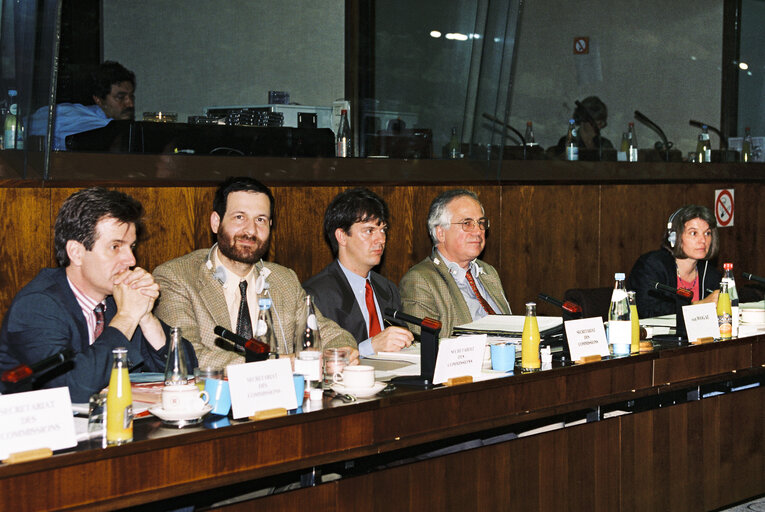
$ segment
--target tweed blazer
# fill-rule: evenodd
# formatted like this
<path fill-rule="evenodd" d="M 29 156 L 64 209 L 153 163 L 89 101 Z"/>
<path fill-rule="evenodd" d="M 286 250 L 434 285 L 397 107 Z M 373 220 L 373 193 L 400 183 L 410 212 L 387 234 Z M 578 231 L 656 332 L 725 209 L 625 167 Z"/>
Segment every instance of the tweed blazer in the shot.
<path fill-rule="evenodd" d="M 313 296 L 317 307 L 323 314 L 337 323 L 352 334 L 359 343 L 368 339 L 368 327 L 348 280 L 340 267 L 337 258 L 320 272 L 303 283 L 305 290 Z M 387 307 L 397 310 L 401 308 L 401 299 L 395 284 L 374 271 L 370 271 L 369 280 L 374 291 L 379 307 L 383 313 Z"/>
<path fill-rule="evenodd" d="M 465 299 L 446 265 L 434 250 L 432 255 L 412 267 L 404 276 L 399 285 L 404 312 L 417 317 L 429 317 L 438 320 L 442 323 L 440 338 L 450 337 L 454 327 L 471 322 L 472 318 Z M 476 258 L 475 262 L 480 270 L 478 278 L 487 292 L 500 309 L 502 314 L 511 314 L 510 306 L 504 294 L 501 281 L 497 272 L 492 266 Z M 413 326 L 413 332 L 419 332 L 419 327 Z"/>
<path fill-rule="evenodd" d="M 217 324 L 233 331 L 221 283 L 214 277 L 214 270 L 207 265 L 210 249 L 201 249 L 162 264 L 156 268 L 153 274 L 160 286 L 161 294 L 156 303 L 155 314 L 169 325 L 181 327 L 183 336 L 194 345 L 200 365 L 222 367 L 245 362 L 244 355 L 228 349 L 232 346 L 214 334 L 213 329 Z M 279 346 L 278 353 L 292 353 L 298 323 L 305 320 L 304 292 L 293 270 L 274 263 L 260 261 L 257 265 L 258 271 L 265 267 L 271 272 L 267 278 L 273 303 L 272 308 L 273 327 Z M 316 311 L 323 346 L 349 346 L 356 348 L 357 344 L 352 335 Z"/>

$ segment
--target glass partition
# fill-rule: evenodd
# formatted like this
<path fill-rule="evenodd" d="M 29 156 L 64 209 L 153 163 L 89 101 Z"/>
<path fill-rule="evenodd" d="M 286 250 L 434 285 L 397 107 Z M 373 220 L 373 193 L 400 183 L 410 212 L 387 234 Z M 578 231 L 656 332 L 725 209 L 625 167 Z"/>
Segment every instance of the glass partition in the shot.
<path fill-rule="evenodd" d="M 569 118 L 576 118 L 583 159 L 620 160 L 623 135 L 633 121 L 641 159 L 664 159 L 653 150 L 666 137 L 672 144 L 677 162 L 693 154 L 700 129 L 691 120 L 721 127 L 723 3 L 713 0 L 643 1 L 639 2 L 596 0 L 574 7 L 567 1 L 478 0 L 362 1 L 356 11 L 340 0 L 317 3 L 306 0 L 221 1 L 187 0 L 181 9 L 173 0 L 106 2 L 99 0 L 40 0 L 36 2 L 2 2 L 0 48 L 4 121 L 10 102 L 7 90 L 17 90 L 19 142 L 26 152 L 50 148 L 49 129 L 37 138 L 29 138 L 27 116 L 41 109 L 53 124 L 54 104 L 66 101 L 90 102 L 93 95 L 81 88 L 88 71 L 104 60 L 117 60 L 136 74 L 135 121 L 175 119 L 174 129 L 196 124 L 276 123 L 284 126 L 335 130 L 341 107 L 351 108 L 356 156 L 399 158 L 464 158 L 493 161 L 506 159 L 562 157 L 548 150 L 566 136 Z M 743 0 L 741 63 L 750 66 L 740 70 L 738 132 L 751 125 L 754 135 L 763 135 L 762 80 L 761 1 Z M 131 142 L 108 145 L 100 151 L 171 152 L 202 154 L 254 154 L 217 140 L 211 147 L 178 143 L 178 137 L 151 146 L 152 129 L 132 126 L 124 129 Z M 305 156 L 334 156 L 333 134 L 327 132 Z M 590 125 L 600 129 L 600 145 L 588 145 Z M 523 146 L 527 124 L 531 122 L 536 146 Z M 354 29 L 358 32 L 360 49 L 348 46 Z M 598 97 L 606 109 L 592 109 L 590 97 Z M 135 146 L 135 133 L 140 133 L 141 147 Z M 56 174 L 45 163 L 46 177 Z M 712 146 L 718 148 L 718 138 L 712 133 Z M 263 111 L 242 115 L 242 109 Z"/>

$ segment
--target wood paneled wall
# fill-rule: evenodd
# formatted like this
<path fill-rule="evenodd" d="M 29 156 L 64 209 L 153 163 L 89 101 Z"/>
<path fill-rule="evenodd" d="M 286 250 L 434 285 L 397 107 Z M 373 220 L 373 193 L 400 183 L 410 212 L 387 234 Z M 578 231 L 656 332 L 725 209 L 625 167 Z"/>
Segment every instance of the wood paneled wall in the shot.
<path fill-rule="evenodd" d="M 690 203 L 712 206 L 715 188 L 735 188 L 735 227 L 721 229 L 721 251 L 718 262 L 733 261 L 738 279 L 743 271 L 765 276 L 765 263 L 761 257 L 765 234 L 764 183 L 555 184 L 497 185 L 480 183 L 463 185 L 479 194 L 492 225 L 483 259 L 498 268 L 513 311 L 521 314 L 524 303 L 542 292 L 561 297 L 567 288 L 612 286 L 614 271 L 628 272 L 639 254 L 658 248 L 668 216 L 679 206 Z M 13 297 L 42 267 L 55 265 L 53 238 L 54 219 L 62 201 L 81 186 L 52 186 L 35 181 L 0 185 L 0 210 L 3 214 L 0 280 L 0 311 L 5 312 Z M 137 249 L 138 264 L 150 270 L 162 262 L 213 243 L 208 221 L 215 184 L 196 186 L 144 186 L 116 187 L 140 199 L 147 211 L 147 237 Z M 280 184 L 272 187 L 276 200 L 275 219 L 268 259 L 293 268 L 303 281 L 330 262 L 331 254 L 320 227 L 326 205 L 345 186 Z M 426 227 L 427 210 L 433 197 L 450 186 L 390 184 L 369 187 L 387 200 L 391 213 L 391 226 L 381 273 L 397 283 L 408 268 L 429 254 L 431 245 Z M 538 314 L 556 314 L 554 308 L 541 303 Z"/>

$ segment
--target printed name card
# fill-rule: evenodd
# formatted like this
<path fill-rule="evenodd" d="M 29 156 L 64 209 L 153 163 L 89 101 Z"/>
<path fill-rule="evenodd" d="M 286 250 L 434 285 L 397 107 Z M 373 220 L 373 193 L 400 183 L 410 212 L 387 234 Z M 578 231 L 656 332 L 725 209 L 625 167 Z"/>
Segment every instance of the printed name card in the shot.
<path fill-rule="evenodd" d="M 610 355 L 602 318 L 600 317 L 592 317 L 583 319 L 571 320 L 564 322 L 568 344 L 572 361 L 580 360 L 588 356 L 599 355 L 603 357 Z"/>
<path fill-rule="evenodd" d="M 444 383 L 451 378 L 466 376 L 472 376 L 474 380 L 480 378 L 487 335 L 462 336 L 454 339 L 440 339 L 433 381 L 436 384 Z"/>
<path fill-rule="evenodd" d="M 227 367 L 228 379 L 230 389 L 233 415 L 235 419 L 252 416 L 254 412 L 278 408 L 295 409 L 297 404 L 291 364 L 289 358 L 283 358 L 243 364 L 231 365 Z"/>
<path fill-rule="evenodd" d="M 683 315 L 689 341 L 695 341 L 701 338 L 711 337 L 714 338 L 720 338 L 720 332 L 716 308 L 716 304 L 712 303 L 704 303 L 693 305 L 683 306 Z"/>
<path fill-rule="evenodd" d="M 7 459 L 10 454 L 41 448 L 48 448 L 55 450 L 73 447 L 77 445 L 70 395 L 66 387 L 18 393 L 0 396 L 0 460 Z"/>

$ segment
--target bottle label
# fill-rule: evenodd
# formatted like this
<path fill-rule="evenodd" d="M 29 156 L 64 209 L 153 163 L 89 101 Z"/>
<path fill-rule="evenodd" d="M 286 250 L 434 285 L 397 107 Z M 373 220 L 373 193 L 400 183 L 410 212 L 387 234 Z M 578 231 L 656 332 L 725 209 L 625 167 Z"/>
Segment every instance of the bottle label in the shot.
<path fill-rule="evenodd" d="M 258 319 L 257 324 L 256 322 L 255 336 L 259 337 L 264 336 L 267 332 L 267 325 L 266 321 L 262 319 Z"/>
<path fill-rule="evenodd" d="M 312 314 L 308 316 L 307 321 L 307 326 L 311 329 L 315 330 L 319 328 L 318 327 L 316 316 Z"/>
<path fill-rule="evenodd" d="M 731 338 L 732 334 L 732 315 L 725 311 L 722 315 L 718 315 L 718 321 L 720 333 L 720 339 L 726 339 Z"/>
<path fill-rule="evenodd" d="M 132 404 L 129 405 L 124 408 L 123 425 L 123 429 L 127 430 L 132 427 L 133 415 Z"/>
<path fill-rule="evenodd" d="M 611 345 L 614 345 L 614 353 L 616 353 L 617 346 L 626 346 L 626 353 L 630 353 L 630 348 L 632 337 L 632 325 L 631 321 L 609 321 L 608 328 L 608 340 Z"/>
<path fill-rule="evenodd" d="M 571 145 L 566 147 L 566 159 L 569 161 L 576 161 L 578 160 L 579 152 L 579 148 L 575 145 Z"/>

